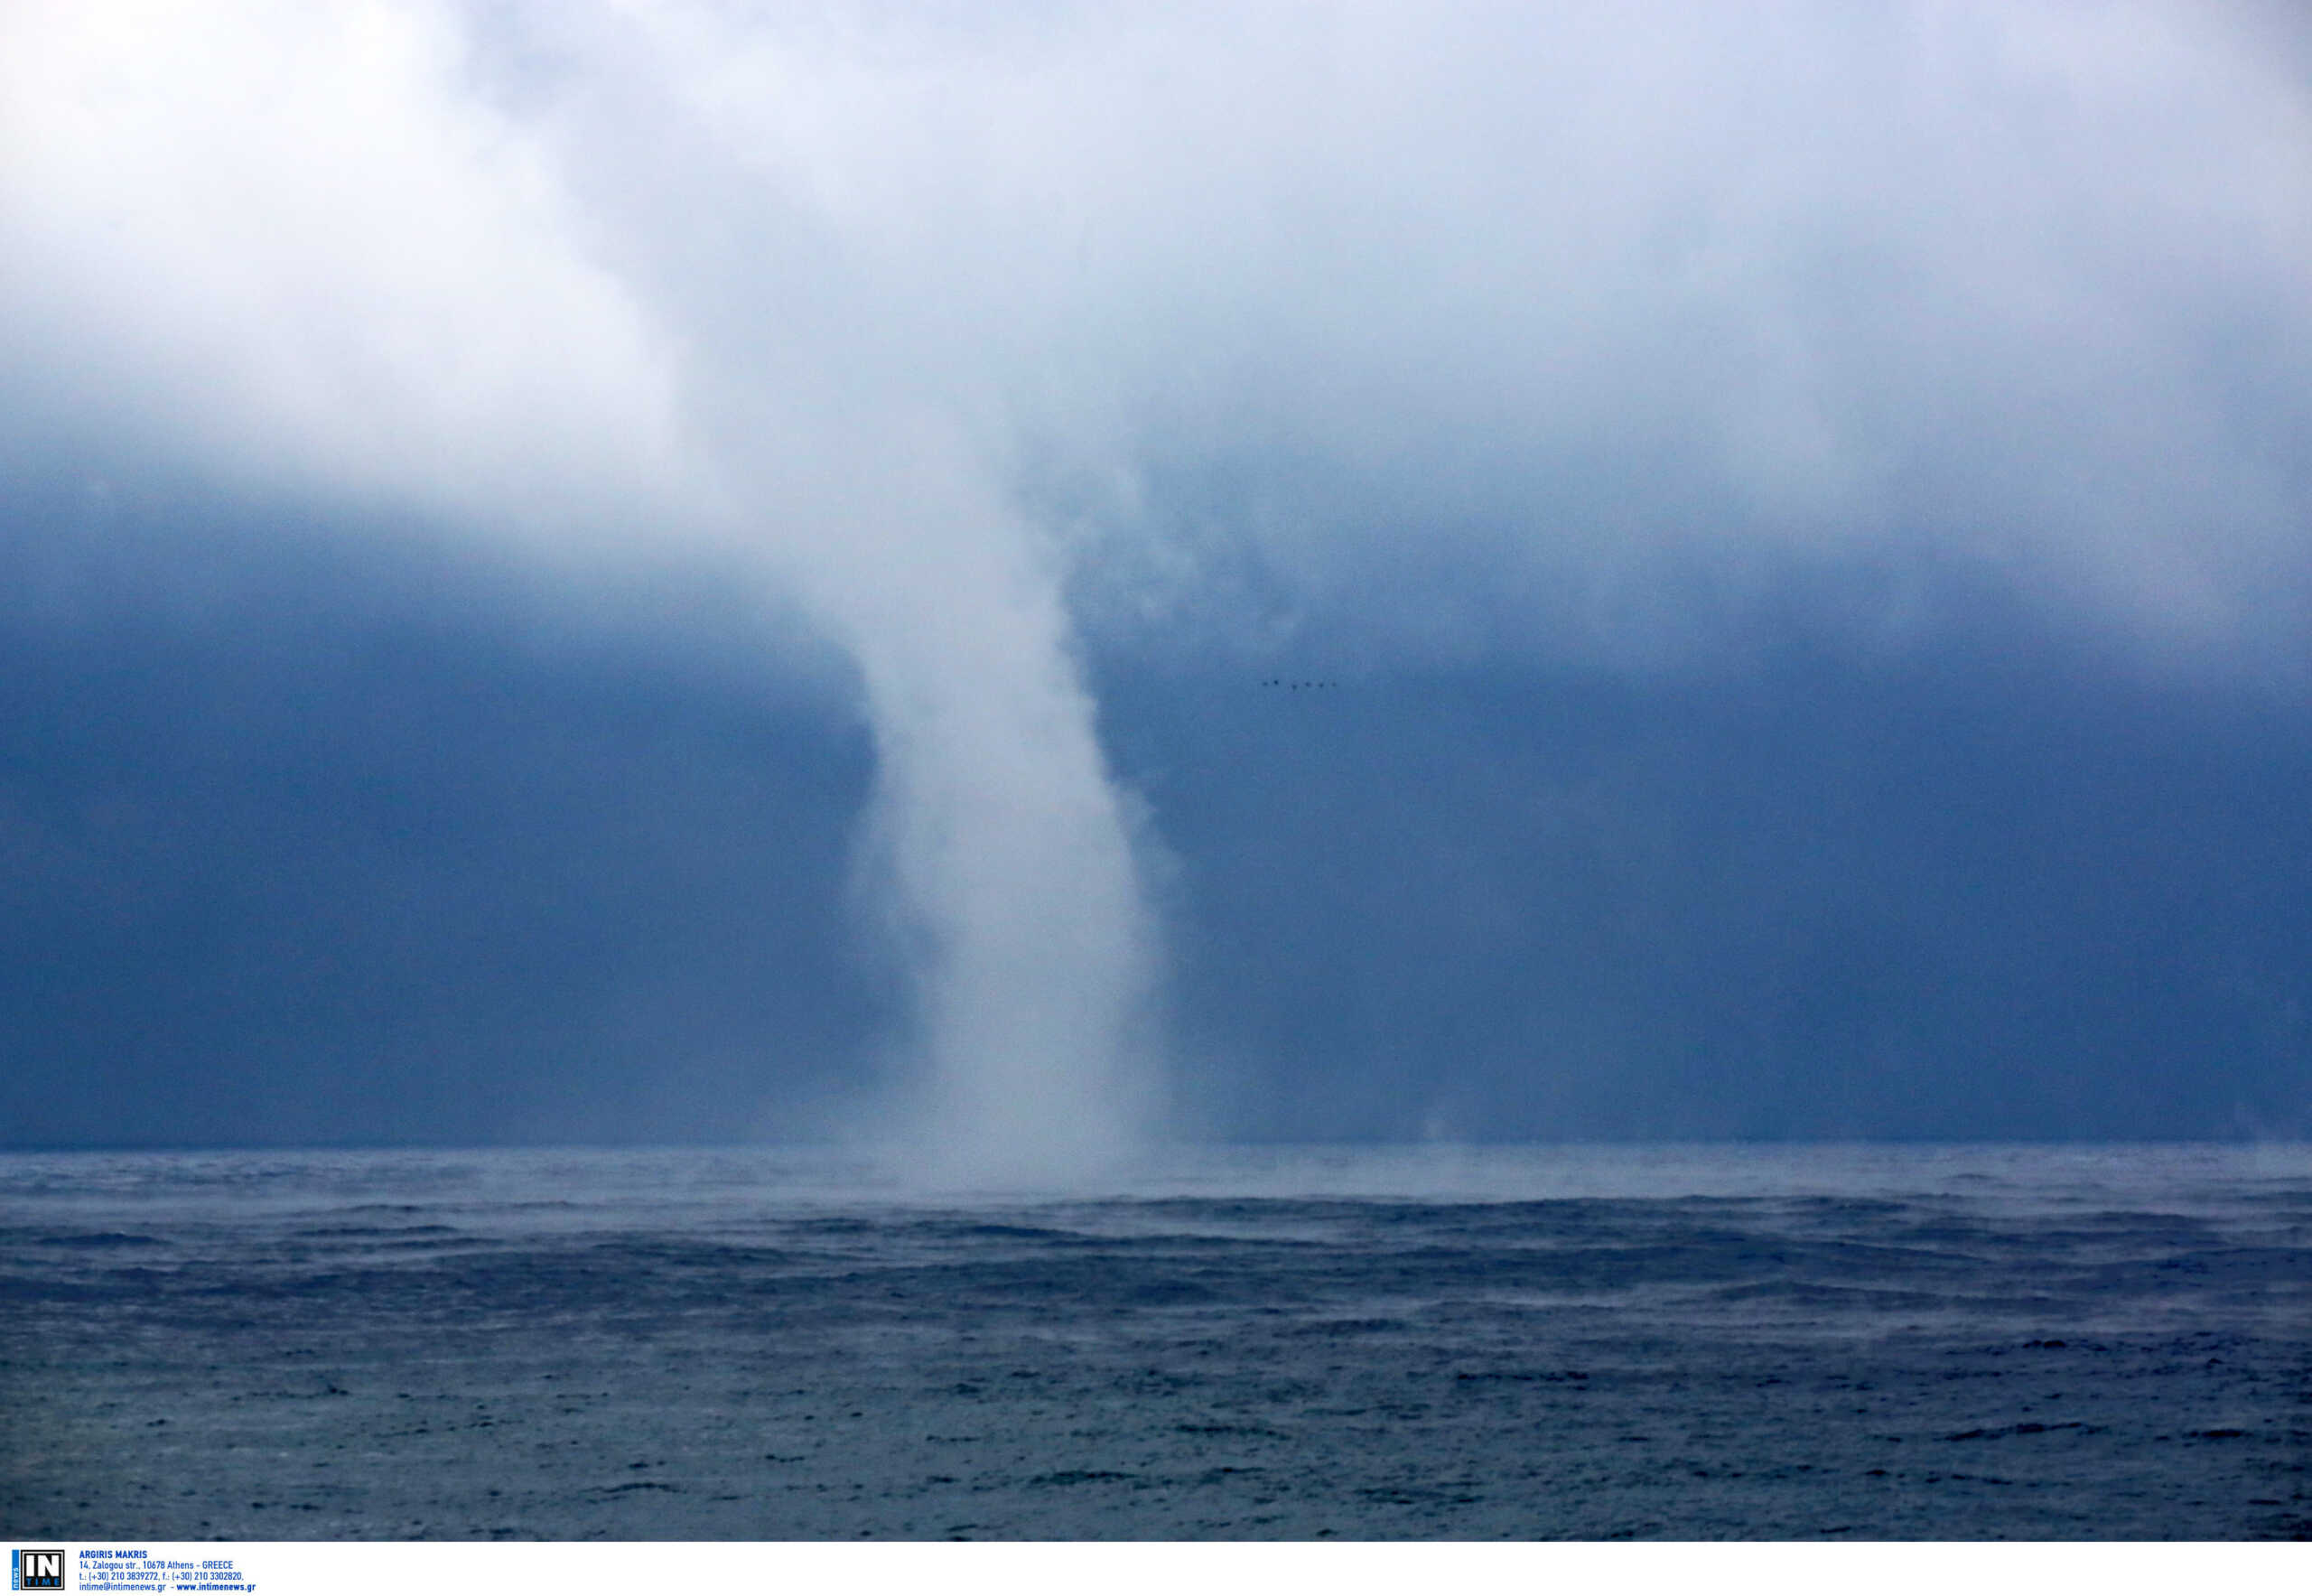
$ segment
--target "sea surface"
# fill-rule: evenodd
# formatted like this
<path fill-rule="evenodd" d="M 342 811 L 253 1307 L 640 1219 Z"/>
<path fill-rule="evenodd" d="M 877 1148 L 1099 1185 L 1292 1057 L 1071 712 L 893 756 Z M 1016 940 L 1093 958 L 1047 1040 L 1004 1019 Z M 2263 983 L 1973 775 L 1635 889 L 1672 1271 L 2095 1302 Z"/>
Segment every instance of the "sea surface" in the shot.
<path fill-rule="evenodd" d="M 2312 1535 L 2312 1147 L 2170 1146 L 1221 1150 L 1180 1153 L 1098 1192 L 947 1195 L 912 1190 L 832 1156 L 762 1150 L 0 1155 L 0 1535 L 61 1540 L 378 1538 L 2230 1538 Z"/>

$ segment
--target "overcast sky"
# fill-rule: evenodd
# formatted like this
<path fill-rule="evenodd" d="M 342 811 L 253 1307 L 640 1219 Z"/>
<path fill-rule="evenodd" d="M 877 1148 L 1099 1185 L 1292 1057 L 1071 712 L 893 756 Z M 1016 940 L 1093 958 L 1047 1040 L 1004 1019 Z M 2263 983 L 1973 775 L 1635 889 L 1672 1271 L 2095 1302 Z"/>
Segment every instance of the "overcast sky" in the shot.
<path fill-rule="evenodd" d="M 0 21 L 0 1092 L 11 1144 L 901 1136 L 962 1174 L 1080 1172 L 1151 1133 L 1309 1137 L 2307 1135 L 2312 1125 L 2312 57 L 2290 10 L 2249 5 L 1100 7 L 862 4 L 812 9 L 671 5 L 17 7 Z"/>

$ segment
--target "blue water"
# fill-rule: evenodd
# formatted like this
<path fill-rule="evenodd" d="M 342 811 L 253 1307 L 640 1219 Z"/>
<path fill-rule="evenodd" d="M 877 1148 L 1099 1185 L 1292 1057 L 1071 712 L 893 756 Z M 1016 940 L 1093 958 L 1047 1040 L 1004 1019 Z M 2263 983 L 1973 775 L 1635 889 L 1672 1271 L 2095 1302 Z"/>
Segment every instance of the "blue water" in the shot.
<path fill-rule="evenodd" d="M 0 1532 L 63 1540 L 361 1537 L 2244 1537 L 2312 1534 L 2312 1148 L 1453 1148 L 1181 1153 L 1096 1191 L 962 1195 L 915 1190 L 832 1156 L 729 1151 L 14 1155 L 0 1157 Z"/>

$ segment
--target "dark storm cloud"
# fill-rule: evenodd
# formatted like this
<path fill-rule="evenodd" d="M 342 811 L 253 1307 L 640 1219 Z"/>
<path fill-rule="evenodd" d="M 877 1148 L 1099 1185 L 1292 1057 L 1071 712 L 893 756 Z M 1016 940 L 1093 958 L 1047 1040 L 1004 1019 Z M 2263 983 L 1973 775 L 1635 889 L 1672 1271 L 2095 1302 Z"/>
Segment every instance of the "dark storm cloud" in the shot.
<path fill-rule="evenodd" d="M 1662 5 L 1639 14 L 1481 6 L 821 11 L 388 5 L 13 13 L 0 42 L 0 465 L 39 495 L 119 494 L 180 535 L 107 562 L 73 514 L 11 506 L 7 634 L 22 661 L 11 854 L 61 997 L 25 1000 L 21 1054 L 170 1078 L 172 1035 L 228 1056 L 262 1016 L 194 955 L 285 973 L 309 946 L 467 1028 L 465 1050 L 405 1039 L 396 1080 L 444 1084 L 504 1048 L 606 1060 L 575 1134 L 642 1078 L 605 1006 L 648 987 L 706 1040 L 777 1025 L 738 994 L 749 967 L 829 1040 L 795 1092 L 874 1072 L 872 977 L 837 978 L 846 893 L 877 882 L 928 1099 L 993 1162 L 1096 1161 L 1137 1122 L 1151 999 L 1170 950 L 1187 1095 L 1239 1130 L 1984 1134 L 2298 1123 L 2304 929 L 2256 883 L 2306 879 L 2303 841 L 2270 797 L 2299 772 L 2312 575 L 2312 117 L 2293 16 L 2258 6 Z M 798 609 L 856 667 L 749 746 L 797 750 L 764 826 L 864 847 L 852 887 L 813 865 L 768 900 L 701 862 L 736 850 L 746 777 L 701 724 L 769 686 L 736 640 L 700 652 L 674 568 L 739 593 L 722 615 Z M 489 838 L 452 927 L 340 915 L 326 883 L 441 876 L 432 838 Z M 541 663 L 512 644 L 561 603 L 627 617 L 617 666 Z M 439 828 L 362 854 L 380 821 L 331 770 L 368 762 L 438 796 Z M 1285 672 L 1343 681 L 1322 721 L 1266 724 L 1226 684 Z M 349 976 L 265 1057 L 368 1046 Z M 241 938 L 105 941 L 107 913 L 153 924 L 160 882 Z M 169 698 L 256 674 L 304 685 L 274 721 Z M 678 903 L 806 957 L 673 950 Z M 415 525 L 553 574 L 521 581 L 388 530 Z M 285 502 L 301 529 L 220 566 L 218 528 L 272 523 Z M 536 1127 L 476 1086 L 440 1124 Z M 440 952 L 506 941 L 503 984 Z M 694 848 L 644 818 L 704 806 Z M 444 671 L 521 706 L 480 719 Z M 133 1026 L 113 992 L 179 993 Z M 82 730 L 150 723 L 159 755 Z M 294 1123 L 375 1128 L 357 1105 Z M 499 793 L 536 782 L 527 832 Z M 269 829 L 305 863 L 266 865 Z"/>
<path fill-rule="evenodd" d="M 1182 935 L 1183 1091 L 1232 1133 L 1268 1136 L 2057 1138 L 2300 1135 L 2312 1126 L 2312 826 L 2298 796 L 2312 778 L 2312 727 L 2298 710 L 2228 690 L 2113 677 L 2106 658 L 2035 625 L 2012 600 L 1951 583 L 1940 603 L 1972 621 L 1932 649 L 1871 657 L 1803 615 L 1761 630 L 1745 663 L 1683 675 L 1490 667 L 1398 672 L 1318 695 L 1272 695 L 1244 680 L 1120 669 L 1104 683 L 1121 763 L 1142 780 L 1181 860 L 1170 911 Z"/>
<path fill-rule="evenodd" d="M 1284 695 L 1235 669 L 1170 671 L 1114 655 L 1097 671 L 1111 759 L 1149 804 L 1174 859 L 1159 899 L 1179 949 L 1176 1090 L 1191 1129 L 1281 1137 L 2116 1136 L 2303 1134 L 2312 1069 L 2311 726 L 2288 706 L 2227 689 L 2129 681 L 1997 595 L 1947 583 L 1944 641 L 1890 660 L 1799 614 L 1754 630 L 1746 661 L 1680 674 L 1519 667 L 1400 671 Z M 837 1134 L 886 1078 L 894 988 L 860 957 L 847 873 L 872 753 L 841 688 L 795 694 L 750 652 L 747 621 L 711 588 L 668 582 L 660 621 L 572 622 L 573 602 L 470 562 L 290 527 L 254 532 L 237 505 L 229 523 L 113 534 L 135 573 L 81 576 L 77 597 L 0 627 L 6 733 L 0 740 L 0 1070 L 8 1144 L 703 1140 Z"/>
<path fill-rule="evenodd" d="M 690 1140 L 826 1134 L 877 1078 L 869 1041 L 893 994 L 857 960 L 845 893 L 850 827 L 866 792 L 871 754 L 846 698 L 764 652 L 760 621 L 704 583 L 667 579 L 659 594 L 678 629 L 543 599 L 533 583 L 340 519 L 319 528 L 282 509 L 174 494 L 162 525 L 113 507 L 98 527 L 70 498 L 0 527 L 13 602 L 0 622 L 0 1107 L 12 1145 Z"/>

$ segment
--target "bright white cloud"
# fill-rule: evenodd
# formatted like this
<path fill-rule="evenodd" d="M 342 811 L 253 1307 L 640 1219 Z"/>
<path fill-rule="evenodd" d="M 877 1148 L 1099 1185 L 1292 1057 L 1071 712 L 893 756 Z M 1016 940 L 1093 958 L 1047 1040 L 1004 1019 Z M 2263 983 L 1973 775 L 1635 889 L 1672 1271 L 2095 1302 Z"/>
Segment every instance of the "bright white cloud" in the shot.
<path fill-rule="evenodd" d="M 591 506 L 665 479 L 675 448 L 672 372 L 641 306 L 574 243 L 575 230 L 550 149 L 469 92 L 459 19 L 435 6 L 368 5 L 29 6 L 11 11 L 0 65 L 0 211 L 14 272 L 0 318 L 11 358 L 12 425 L 134 434 L 139 443 L 253 481 L 383 497 L 528 531 L 592 520 Z"/>

